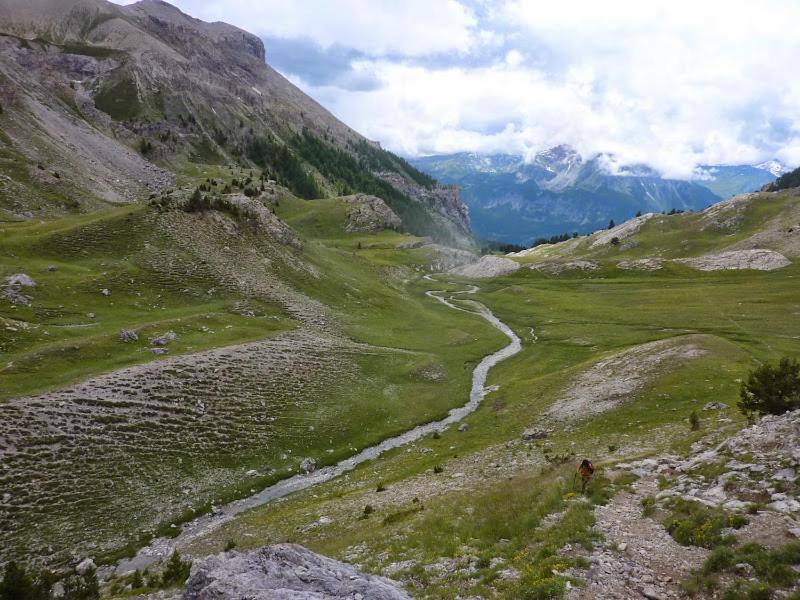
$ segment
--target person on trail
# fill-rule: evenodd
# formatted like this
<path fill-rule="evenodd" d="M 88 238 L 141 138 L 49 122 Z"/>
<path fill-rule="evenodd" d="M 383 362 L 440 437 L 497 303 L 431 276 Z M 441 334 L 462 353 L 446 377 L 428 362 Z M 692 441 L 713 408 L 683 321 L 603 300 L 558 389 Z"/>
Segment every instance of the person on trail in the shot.
<path fill-rule="evenodd" d="M 582 495 L 585 491 L 586 487 L 593 476 L 595 469 L 591 461 L 584 459 L 581 463 L 578 468 L 578 472 L 580 475 L 582 484 L 581 491 Z"/>

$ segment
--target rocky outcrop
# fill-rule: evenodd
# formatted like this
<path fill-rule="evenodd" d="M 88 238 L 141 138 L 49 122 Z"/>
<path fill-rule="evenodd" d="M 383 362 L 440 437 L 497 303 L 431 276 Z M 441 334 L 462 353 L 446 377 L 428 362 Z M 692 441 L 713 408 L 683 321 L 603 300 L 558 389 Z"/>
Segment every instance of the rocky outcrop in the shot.
<path fill-rule="evenodd" d="M 379 177 L 410 198 L 426 204 L 453 223 L 462 234 L 471 235 L 468 207 L 460 200 L 458 186 L 446 185 L 436 185 L 429 188 L 418 184 L 404 177 L 397 172 L 387 172 L 376 173 Z"/>
<path fill-rule="evenodd" d="M 225 196 L 225 200 L 237 208 L 267 236 L 285 246 L 289 246 L 297 250 L 302 249 L 303 245 L 300 239 L 291 228 L 282 221 L 260 201 L 250 198 L 243 194 L 238 193 Z"/>
<path fill-rule="evenodd" d="M 0 291 L 0 295 L 12 304 L 19 304 L 28 305 L 32 302 L 32 297 L 21 292 L 22 288 L 31 288 L 36 286 L 36 282 L 29 276 L 23 273 L 19 273 L 11 275 L 6 278 Z"/>
<path fill-rule="evenodd" d="M 694 258 L 676 259 L 676 261 L 702 271 L 729 270 L 736 270 L 747 269 L 769 271 L 781 268 L 792 264 L 786 257 L 775 251 L 763 249 L 751 249 L 749 250 L 736 250 L 706 255 Z"/>
<path fill-rule="evenodd" d="M 636 234 L 647 221 L 654 216 L 654 213 L 648 213 L 629 220 L 608 230 L 594 234 L 594 238 L 590 246 L 591 249 L 611 244 L 614 239 L 621 240 Z"/>
<path fill-rule="evenodd" d="M 396 214 L 380 197 L 364 194 L 356 194 L 342 197 L 341 200 L 354 206 L 348 213 L 346 231 L 353 232 L 375 233 L 385 229 L 399 229 L 402 224 L 401 220 Z"/>
<path fill-rule="evenodd" d="M 577 259 L 572 261 L 547 261 L 531 265 L 529 268 L 544 273 L 557 275 L 563 272 L 576 270 L 585 271 L 593 271 L 598 269 L 597 263 L 590 261 Z"/>
<path fill-rule="evenodd" d="M 622 260 L 617 263 L 617 267 L 624 270 L 636 270 L 651 271 L 660 270 L 663 266 L 661 260 L 656 258 L 642 258 L 644 259 L 628 260 Z"/>
<path fill-rule="evenodd" d="M 517 271 L 521 266 L 519 263 L 507 258 L 495 256 L 484 256 L 479 261 L 454 268 L 449 272 L 456 275 L 473 278 L 489 278 L 498 277 L 511 274 Z"/>
<path fill-rule="evenodd" d="M 396 583 L 384 578 L 365 574 L 346 564 L 314 553 L 301 546 L 292 544 L 279 544 L 244 553 L 230 552 L 195 561 L 183 596 L 184 600 L 241 600 L 246 598 L 252 600 L 337 600 L 403 600 L 411 598 Z"/>

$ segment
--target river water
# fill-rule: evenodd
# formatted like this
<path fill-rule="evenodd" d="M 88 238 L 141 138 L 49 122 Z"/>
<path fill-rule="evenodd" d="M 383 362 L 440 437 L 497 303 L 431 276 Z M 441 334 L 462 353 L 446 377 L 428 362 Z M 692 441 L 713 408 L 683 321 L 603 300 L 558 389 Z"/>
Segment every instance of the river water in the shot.
<path fill-rule="evenodd" d="M 415 441 L 438 430 L 458 422 L 476 410 L 483 398 L 489 391 L 485 385 L 489 370 L 498 363 L 518 353 L 521 349 L 521 339 L 484 305 L 471 299 L 456 299 L 462 306 L 453 303 L 455 295 L 475 294 L 479 288 L 471 285 L 467 290 L 452 292 L 436 290 L 427 291 L 427 295 L 452 309 L 472 313 L 483 318 L 509 338 L 509 345 L 484 357 L 473 371 L 469 400 L 464 405 L 451 409 L 444 419 L 421 425 L 362 450 L 356 454 L 333 465 L 321 468 L 308 474 L 299 474 L 283 480 L 248 497 L 216 508 L 214 512 L 199 517 L 183 525 L 181 533 L 174 538 L 156 538 L 148 545 L 139 550 L 135 557 L 117 563 L 116 574 L 123 574 L 138 568 L 143 569 L 169 555 L 175 547 L 205 535 L 244 511 L 267 503 L 274 500 L 328 481 L 387 451 Z M 435 281 L 427 275 L 429 281 Z"/>

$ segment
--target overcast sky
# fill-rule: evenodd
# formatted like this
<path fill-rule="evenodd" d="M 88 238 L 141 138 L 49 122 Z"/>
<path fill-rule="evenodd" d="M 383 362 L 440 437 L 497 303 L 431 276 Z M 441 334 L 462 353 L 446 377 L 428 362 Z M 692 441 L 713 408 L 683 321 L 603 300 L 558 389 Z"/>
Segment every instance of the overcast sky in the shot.
<path fill-rule="evenodd" d="M 624 163 L 647 163 L 669 176 L 689 176 L 697 163 L 754 163 L 776 157 L 793 166 L 800 164 L 800 38 L 792 30 L 800 20 L 800 1 L 630 0 L 305 0 L 173 0 L 184 11 L 203 20 L 223 20 L 248 30 L 264 38 L 268 62 L 353 128 L 397 152 L 408 155 L 470 151 L 530 154 L 564 142 L 586 155 L 611 151 Z"/>

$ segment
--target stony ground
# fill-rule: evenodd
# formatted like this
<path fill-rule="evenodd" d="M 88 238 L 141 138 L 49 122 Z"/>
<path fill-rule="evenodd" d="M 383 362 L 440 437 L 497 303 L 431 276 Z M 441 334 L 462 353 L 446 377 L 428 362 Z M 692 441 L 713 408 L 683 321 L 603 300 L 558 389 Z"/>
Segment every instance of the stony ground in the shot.
<path fill-rule="evenodd" d="M 0 404 L 0 486 L 6 495 L 0 509 L 6 523 L 0 534 L 3 544 L 11 544 L 22 532 L 36 539 L 59 539 L 61 552 L 86 539 L 87 527 L 93 531 L 92 539 L 120 542 L 137 529 L 153 528 L 166 516 L 194 507 L 216 487 L 244 479 L 244 469 L 225 468 L 226 459 L 268 452 L 290 469 L 300 457 L 279 459 L 281 445 L 294 436 L 325 435 L 324 431 L 309 433 L 309 423 L 316 423 L 320 411 L 334 412 L 332 392 L 340 388 L 342 374 L 348 370 L 355 377 L 358 369 L 352 357 L 358 348 L 344 346 L 340 340 L 295 330 L 272 339 L 171 358 L 114 372 L 60 391 Z M 111 506 L 121 520 L 105 518 Z"/>
<path fill-rule="evenodd" d="M 597 508 L 595 512 L 597 521 L 595 528 L 603 537 L 603 544 L 588 557 L 591 565 L 587 572 L 579 574 L 586 579 L 586 586 L 573 588 L 566 596 L 570 600 L 603 598 L 624 600 L 641 597 L 656 600 L 682 596 L 680 582 L 690 576 L 693 569 L 698 568 L 707 554 L 704 549 L 681 547 L 656 520 L 642 516 L 641 500 L 658 491 L 655 475 L 650 475 L 632 485 L 632 490 L 619 493 L 608 505 Z"/>
<path fill-rule="evenodd" d="M 679 584 L 687 580 L 703 563 L 709 551 L 695 546 L 680 546 L 667 532 L 658 520 L 658 513 L 651 517 L 643 516 L 642 499 L 655 499 L 657 508 L 664 509 L 670 498 L 682 498 L 731 513 L 747 514 L 748 525 L 731 531 L 739 544 L 754 542 L 769 547 L 778 547 L 800 537 L 797 520 L 800 515 L 800 490 L 794 480 L 800 463 L 800 410 L 779 417 L 769 416 L 720 443 L 711 435 L 694 445 L 692 453 L 686 458 L 668 455 L 615 466 L 640 477 L 628 491 L 620 493 L 606 506 L 596 508 L 596 531 L 603 536 L 603 541 L 588 557 L 591 566 L 584 572 L 575 573 L 586 580 L 586 587 L 572 589 L 567 596 L 571 600 L 595 598 L 646 598 L 653 600 L 685 596 Z M 711 592 L 703 592 L 695 598 L 718 597 Z M 568 554 L 582 551 L 567 547 L 563 551 Z"/>

